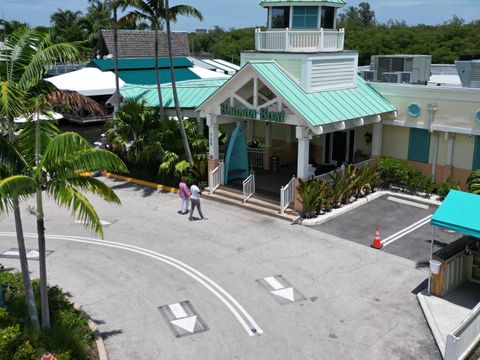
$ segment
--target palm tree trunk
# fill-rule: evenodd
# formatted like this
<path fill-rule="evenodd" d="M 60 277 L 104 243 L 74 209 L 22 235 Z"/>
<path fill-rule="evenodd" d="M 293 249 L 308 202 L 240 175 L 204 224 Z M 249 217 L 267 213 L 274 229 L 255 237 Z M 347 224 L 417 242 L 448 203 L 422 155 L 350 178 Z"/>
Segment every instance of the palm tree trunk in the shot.
<path fill-rule="evenodd" d="M 30 278 L 30 274 L 28 264 L 26 253 L 24 236 L 23 232 L 23 228 L 19 206 L 19 202 L 17 196 L 13 200 L 14 212 L 14 216 L 17 239 L 17 244 L 19 252 L 20 263 L 26 299 L 28 312 L 29 313 L 30 321 L 32 325 L 35 330 L 39 329 L 39 322 L 37 310 L 35 306 L 35 300 L 32 286 Z"/>
<path fill-rule="evenodd" d="M 169 60 L 172 89 L 177 117 L 178 119 L 182 140 L 187 161 L 193 164 L 193 159 L 190 148 L 183 121 L 183 116 L 180 108 L 176 86 L 174 70 L 173 57 L 171 38 L 171 34 L 169 14 L 169 4 L 168 0 L 165 0 L 165 16 L 167 37 L 168 53 Z"/>
<path fill-rule="evenodd" d="M 46 330 L 50 328 L 49 304 L 48 301 L 47 276 L 46 267 L 46 257 L 45 234 L 44 219 L 42 195 L 42 190 L 40 186 L 36 192 L 36 201 L 37 205 L 36 211 L 39 254 L 40 282 L 41 311 L 42 323 L 42 328 Z"/>
<path fill-rule="evenodd" d="M 158 43 L 158 22 L 154 22 L 155 40 L 155 44 L 154 49 L 155 49 L 154 53 L 155 57 L 154 61 L 155 65 L 155 71 L 157 87 L 158 96 L 159 104 L 159 110 L 160 118 L 164 120 L 165 113 L 164 115 L 164 110 L 162 98 L 159 69 L 158 58 L 159 54 Z"/>
<path fill-rule="evenodd" d="M 36 214 L 37 222 L 38 244 L 39 259 L 40 279 L 41 316 L 42 318 L 42 328 L 46 330 L 50 328 L 50 321 L 48 299 L 47 281 L 46 262 L 45 234 L 42 189 L 40 184 L 38 185 L 36 191 Z M 36 121 L 36 134 L 35 147 L 36 165 L 39 166 L 40 160 L 41 143 L 40 114 L 38 110 L 36 113 L 37 118 Z M 37 169 L 38 172 L 39 182 L 41 184 L 42 173 L 41 173 L 42 169 Z"/>
<path fill-rule="evenodd" d="M 30 275 L 26 253 L 24 236 L 18 197 L 14 197 L 13 201 L 14 213 L 14 217 L 17 239 L 17 244 L 19 253 L 20 263 L 22 275 L 27 307 L 31 323 L 35 330 L 39 329 L 39 322 L 37 310 L 35 306 L 35 301 L 32 284 L 31 283 Z M 9 122 L 8 131 L 9 141 L 13 143 L 14 138 L 13 119 L 9 119 L 8 124 Z"/>
<path fill-rule="evenodd" d="M 116 0 L 112 1 L 113 11 L 113 26 L 114 48 L 114 63 L 115 81 L 115 85 L 114 110 L 114 117 L 116 118 L 118 110 L 120 109 L 121 98 L 119 86 L 119 78 L 118 71 L 119 73 L 118 54 L 118 35 L 117 12 L 118 8 L 117 5 Z"/>

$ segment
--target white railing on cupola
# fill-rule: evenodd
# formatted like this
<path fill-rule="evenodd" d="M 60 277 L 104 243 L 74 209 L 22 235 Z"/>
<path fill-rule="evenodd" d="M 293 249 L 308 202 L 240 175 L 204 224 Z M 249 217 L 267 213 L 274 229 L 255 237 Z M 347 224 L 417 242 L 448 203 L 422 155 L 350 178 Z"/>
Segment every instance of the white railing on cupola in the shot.
<path fill-rule="evenodd" d="M 336 30 L 327 30 L 323 29 L 315 30 L 291 30 L 287 29 L 262 31 L 261 29 L 256 29 L 255 34 L 255 50 L 261 52 L 267 52 L 271 51 L 278 52 L 331 52 L 342 51 L 344 47 L 344 40 L 345 34 L 344 29 Z"/>

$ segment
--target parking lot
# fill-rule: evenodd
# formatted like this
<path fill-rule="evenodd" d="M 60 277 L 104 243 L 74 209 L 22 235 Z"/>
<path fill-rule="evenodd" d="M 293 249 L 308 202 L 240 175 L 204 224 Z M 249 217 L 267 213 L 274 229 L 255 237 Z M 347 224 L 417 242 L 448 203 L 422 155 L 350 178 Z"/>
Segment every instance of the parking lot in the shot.
<path fill-rule="evenodd" d="M 426 266 L 430 256 L 430 250 L 432 235 L 432 227 L 430 223 L 430 218 L 438 207 L 423 201 L 416 201 L 393 195 L 384 195 L 368 203 L 319 225 L 314 226 L 315 229 L 368 246 L 372 245 L 375 229 L 379 227 L 383 246 L 381 250 L 396 255 L 415 261 L 419 267 Z M 460 237 L 457 233 L 450 233 L 437 229 L 435 233 L 434 251 Z"/>

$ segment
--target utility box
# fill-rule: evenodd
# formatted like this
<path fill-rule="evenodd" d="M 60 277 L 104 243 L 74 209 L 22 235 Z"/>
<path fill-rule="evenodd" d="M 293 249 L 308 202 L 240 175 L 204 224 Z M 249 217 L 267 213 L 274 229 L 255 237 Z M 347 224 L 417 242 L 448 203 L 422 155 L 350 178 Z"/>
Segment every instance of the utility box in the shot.
<path fill-rule="evenodd" d="M 423 84 L 427 83 L 431 74 L 431 63 L 432 59 L 431 55 L 375 55 L 371 57 L 370 70 L 375 71 L 375 81 L 398 83 Z"/>

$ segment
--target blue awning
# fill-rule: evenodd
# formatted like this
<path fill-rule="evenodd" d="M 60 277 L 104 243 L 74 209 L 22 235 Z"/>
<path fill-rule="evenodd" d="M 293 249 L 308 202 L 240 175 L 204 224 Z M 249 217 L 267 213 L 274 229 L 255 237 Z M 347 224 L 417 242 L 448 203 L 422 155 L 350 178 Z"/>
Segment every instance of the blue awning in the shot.
<path fill-rule="evenodd" d="M 434 214 L 431 220 L 432 225 L 451 230 L 468 235 L 480 238 L 480 195 L 473 194 L 455 190 L 451 190 L 440 206 Z"/>

